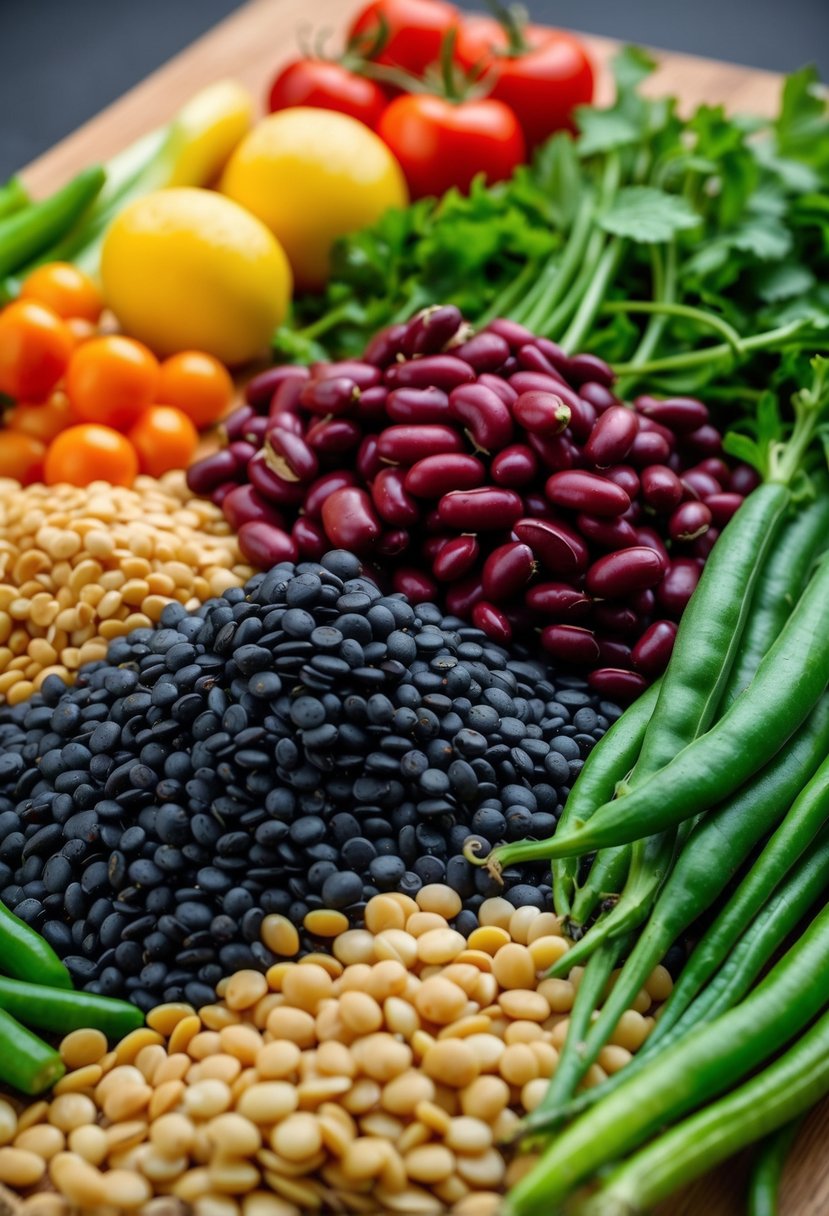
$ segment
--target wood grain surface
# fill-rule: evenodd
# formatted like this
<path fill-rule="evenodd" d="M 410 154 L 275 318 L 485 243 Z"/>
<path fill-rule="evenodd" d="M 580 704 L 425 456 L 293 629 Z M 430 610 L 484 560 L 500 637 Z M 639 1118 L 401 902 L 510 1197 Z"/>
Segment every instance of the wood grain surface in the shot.
<path fill-rule="evenodd" d="M 72 174 L 90 162 L 105 160 L 142 134 L 167 121 L 197 89 L 221 77 L 232 76 L 246 84 L 261 99 L 275 70 L 297 51 L 297 33 L 312 20 L 315 28 L 340 29 L 355 4 L 336 0 L 249 0 L 248 4 L 27 168 L 23 176 L 33 193 L 45 194 L 63 184 Z M 646 86 L 652 94 L 672 93 L 680 98 L 683 109 L 702 103 L 725 104 L 730 111 L 770 114 L 775 109 L 781 80 L 774 74 L 670 52 L 657 52 L 660 66 Z M 826 1103 L 803 1127 L 785 1175 L 780 1216 L 828 1216 L 829 1204 L 829 1107 Z M 659 1216 L 741 1216 L 745 1211 L 745 1187 L 749 1157 L 747 1152 L 662 1206 Z M 609 100 L 611 87 L 606 65 L 618 44 L 608 39 L 584 36 L 600 68 L 598 100 Z"/>

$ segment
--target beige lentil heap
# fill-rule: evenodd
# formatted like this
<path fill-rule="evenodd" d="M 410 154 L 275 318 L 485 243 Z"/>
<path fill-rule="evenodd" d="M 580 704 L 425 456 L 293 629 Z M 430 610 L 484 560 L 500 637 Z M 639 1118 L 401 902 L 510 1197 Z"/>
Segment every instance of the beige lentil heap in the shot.
<path fill-rule="evenodd" d="M 243 561 L 236 541 L 220 510 L 209 502 L 189 495 L 183 471 L 176 471 L 157 480 L 141 475 L 130 489 L 96 481 L 86 488 L 37 484 L 23 488 L 15 481 L 0 478 L 0 695 L 13 705 L 29 697 L 50 673 L 70 680 L 81 665 L 104 657 L 109 640 L 158 621 L 166 604 L 177 601 L 189 608 L 242 583 L 254 572 Z"/>
<path fill-rule="evenodd" d="M 50 1182 L 54 1192 L 32 1194 L 22 1203 L 25 1216 L 66 1216 L 75 1210 L 166 1216 L 182 1207 L 198 1216 L 295 1216 L 324 1212 L 494 1216 L 502 1193 L 532 1162 L 527 1156 L 508 1161 L 499 1148 L 522 1114 L 538 1105 L 555 1068 L 580 974 L 576 968 L 568 981 L 543 979 L 544 970 L 568 949 L 555 916 L 494 899 L 482 904 L 480 925 L 466 941 L 447 922 L 460 909 L 453 891 L 436 884 L 422 888 L 415 900 L 400 894 L 377 895 L 366 905 L 366 930 L 342 930 L 336 913 L 311 912 L 317 931 L 331 930 L 332 951 L 274 964 L 266 975 L 244 970 L 221 982 L 216 1003 L 196 1012 L 184 1003 L 160 1006 L 112 1051 L 96 1031 L 73 1032 L 60 1047 L 69 1070 L 50 1101 L 37 1101 L 20 1115 L 0 1104 L 0 1181 L 21 1189 Z M 658 967 L 586 1079 L 592 1085 L 623 1066 L 648 1035 L 654 1020 L 645 1014 L 671 990 L 668 973 Z M 277 917 L 264 930 L 292 945 Z"/>

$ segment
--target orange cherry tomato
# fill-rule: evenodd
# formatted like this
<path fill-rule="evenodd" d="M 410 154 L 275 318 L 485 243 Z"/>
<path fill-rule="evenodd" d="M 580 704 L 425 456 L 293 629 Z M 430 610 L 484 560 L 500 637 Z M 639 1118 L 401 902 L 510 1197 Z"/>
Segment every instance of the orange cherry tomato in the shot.
<path fill-rule="evenodd" d="M 16 399 L 35 401 L 43 400 L 51 392 L 66 370 L 74 345 L 73 337 L 65 323 L 54 311 L 32 300 L 16 300 L 0 312 L 0 392 Z"/>
<path fill-rule="evenodd" d="M 138 455 L 141 471 L 156 478 L 171 470 L 185 468 L 189 465 L 198 445 L 198 433 L 191 419 L 179 409 L 165 405 L 154 405 L 145 411 L 128 433 L 128 437 Z"/>
<path fill-rule="evenodd" d="M 69 363 L 66 380 L 67 391 L 73 407 L 79 418 L 86 422 L 97 423 L 126 431 L 154 400 L 159 380 L 159 363 L 148 347 L 132 339 L 118 335 L 89 339 L 76 348 Z"/>
<path fill-rule="evenodd" d="M 42 479 L 46 449 L 45 444 L 31 436 L 14 431 L 0 431 L 0 477 L 12 478 L 26 485 Z"/>
<path fill-rule="evenodd" d="M 10 410 L 5 419 L 6 424 L 12 431 L 29 436 L 46 444 L 50 443 L 59 433 L 79 421 L 73 410 L 66 394 L 61 390 L 55 390 L 45 404 L 19 403 Z"/>
<path fill-rule="evenodd" d="M 89 276 L 70 263 L 55 262 L 45 264 L 33 270 L 22 283 L 20 294 L 22 298 L 29 298 L 46 305 L 63 318 L 80 318 L 97 323 L 103 308 L 102 297 L 96 285 Z"/>
<path fill-rule="evenodd" d="M 161 365 L 160 379 L 156 397 L 157 403 L 173 406 L 184 412 L 198 428 L 204 428 L 218 421 L 228 409 L 234 394 L 233 381 L 225 366 L 211 355 L 196 351 L 183 351 L 168 358 Z"/>
<path fill-rule="evenodd" d="M 55 438 L 47 450 L 44 465 L 44 479 L 47 484 L 67 483 L 82 487 L 98 480 L 107 481 L 114 485 L 130 486 L 138 473 L 138 458 L 130 441 L 110 427 L 96 424 L 83 424 L 70 427 Z"/>

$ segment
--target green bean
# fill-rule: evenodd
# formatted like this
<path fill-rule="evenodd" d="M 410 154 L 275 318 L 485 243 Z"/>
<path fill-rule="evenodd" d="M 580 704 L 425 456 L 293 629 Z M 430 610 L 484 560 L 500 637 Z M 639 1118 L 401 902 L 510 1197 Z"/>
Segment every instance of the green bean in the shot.
<path fill-rule="evenodd" d="M 13 273 L 70 228 L 87 209 L 101 189 L 106 176 L 102 168 L 96 166 L 82 171 L 65 186 L 44 200 L 29 205 L 5 217 L 0 223 L 0 277 Z"/>
<path fill-rule="evenodd" d="M 0 1081 L 25 1094 L 33 1095 L 40 1093 L 54 1085 L 66 1071 L 58 1053 L 39 1039 L 7 1013 L 0 1009 Z"/>
<path fill-rule="evenodd" d="M 72 989 L 72 983 L 68 970 L 48 943 L 27 924 L 14 915 L 5 905 L 0 902 L 0 971 L 18 979 L 58 987 Z"/>
<path fill-rule="evenodd" d="M 577 887 L 572 903 L 572 909 L 568 919 L 571 932 L 584 926 L 598 906 L 605 900 L 617 898 L 629 870 L 631 853 L 631 845 L 624 845 L 614 848 L 601 850 L 594 859 L 589 872 L 584 883 Z M 553 861 L 553 866 L 558 865 L 558 860 L 578 862 L 578 858 L 564 858 Z"/>
<path fill-rule="evenodd" d="M 717 970 L 732 946 L 815 837 L 829 816 L 829 759 L 826 759 L 802 790 L 779 827 L 773 834 L 750 870 L 695 948 L 664 1008 L 654 1036 L 657 1042 L 685 1010 L 692 999 Z"/>
<path fill-rule="evenodd" d="M 27 1025 L 62 1035 L 76 1029 L 87 1028 L 99 1029 L 110 1038 L 117 1039 L 144 1024 L 144 1016 L 136 1006 L 128 1002 L 89 993 L 50 988 L 0 977 L 0 1008 Z"/>
<path fill-rule="evenodd" d="M 712 807 L 744 783 L 781 749 L 807 717 L 829 682 L 829 632 L 825 625 L 825 605 L 829 596 L 829 560 L 823 558 L 777 640 L 761 662 L 749 690 L 736 700 L 712 729 L 689 744 L 659 772 L 623 798 L 600 807 L 586 824 L 552 841 L 553 856 L 580 854 L 654 834 Z"/>
<path fill-rule="evenodd" d="M 13 176 L 6 181 L 0 189 L 0 220 L 17 212 L 29 205 L 31 201 L 24 185 L 19 177 Z"/>
<path fill-rule="evenodd" d="M 651 1210 L 654 1205 L 746 1145 L 775 1130 L 815 1105 L 829 1090 L 829 1014 L 824 1014 L 811 1029 L 776 1061 L 732 1093 L 669 1130 L 614 1171 L 604 1188 L 583 1208 L 584 1216 L 634 1216 Z"/>
<path fill-rule="evenodd" d="M 549 1213 L 573 1188 L 604 1165 L 625 1155 L 663 1126 L 722 1093 L 787 1043 L 824 1008 L 829 1000 L 824 970 L 829 964 L 829 907 L 823 909 L 793 946 L 742 1004 L 711 1024 L 698 1028 L 681 1042 L 659 1054 L 641 1072 L 625 1080 L 619 1088 L 565 1129 L 543 1153 L 534 1167 L 512 1189 L 505 1209 L 510 1216 L 525 1216 L 537 1212 Z"/>
<path fill-rule="evenodd" d="M 782 1127 L 763 1142 L 753 1163 L 749 1182 L 747 1216 L 779 1216 L 778 1196 L 784 1168 L 802 1123 L 802 1117 L 798 1117 Z"/>

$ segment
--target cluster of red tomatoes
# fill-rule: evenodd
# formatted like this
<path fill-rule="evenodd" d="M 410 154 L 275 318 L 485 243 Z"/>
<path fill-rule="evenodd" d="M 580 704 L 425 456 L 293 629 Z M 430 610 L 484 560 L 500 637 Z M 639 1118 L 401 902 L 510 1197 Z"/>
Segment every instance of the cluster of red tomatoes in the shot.
<path fill-rule="evenodd" d="M 273 81 L 268 102 L 272 111 L 303 104 L 347 113 L 375 129 L 400 161 L 413 197 L 443 193 L 453 185 L 465 191 L 476 174 L 483 173 L 489 183 L 504 179 L 552 132 L 571 127 L 574 107 L 591 102 L 595 75 L 585 48 L 574 36 L 542 26 L 522 24 L 514 13 L 504 9 L 501 16 L 463 15 L 446 0 L 372 0 L 350 25 L 348 49 L 339 60 L 306 56 L 287 65 Z"/>

